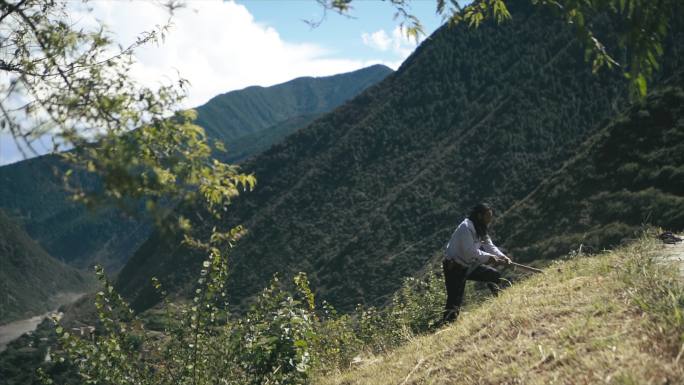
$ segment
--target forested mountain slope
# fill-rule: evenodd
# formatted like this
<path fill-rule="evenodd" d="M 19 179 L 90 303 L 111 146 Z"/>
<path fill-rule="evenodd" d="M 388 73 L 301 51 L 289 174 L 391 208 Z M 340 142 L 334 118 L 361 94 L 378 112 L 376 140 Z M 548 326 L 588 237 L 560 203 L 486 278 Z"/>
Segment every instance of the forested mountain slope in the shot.
<path fill-rule="evenodd" d="M 547 176 L 562 165 L 601 123 L 621 110 L 626 99 L 625 82 L 617 72 L 602 72 L 594 76 L 568 26 L 554 17 L 521 2 L 512 4 L 513 21 L 497 25 L 486 23 L 476 29 L 442 27 L 426 40 L 398 71 L 379 84 L 244 165 L 259 179 L 256 191 L 243 195 L 231 209 L 231 224 L 244 223 L 251 232 L 233 249 L 229 283 L 233 304 L 240 303 L 263 287 L 274 272 L 307 271 L 321 297 L 346 310 L 361 302 L 380 303 L 399 286 L 402 277 L 414 274 L 441 248 L 467 208 L 477 201 L 487 200 L 504 209 L 530 193 Z M 148 283 L 151 275 L 175 289 L 189 287 L 202 257 L 177 246 L 179 241 L 154 235 L 144 244 L 121 273 L 117 285 L 139 310 L 155 303 L 156 297 Z M 681 55 L 666 52 L 664 73 L 678 66 Z"/>
<path fill-rule="evenodd" d="M 303 77 L 270 87 L 253 86 L 240 90 L 218 95 L 205 104 L 197 108 L 198 116 L 196 123 L 204 128 L 208 136 L 222 141 L 228 144 L 244 136 L 268 133 L 270 128 L 297 117 L 314 115 L 315 116 L 332 110 L 392 73 L 391 69 L 382 65 L 374 65 L 357 71 L 332 76 L 315 78 L 311 77 Z"/>
<path fill-rule="evenodd" d="M 645 223 L 680 232 L 684 227 L 684 79 L 681 74 L 669 80 L 665 86 L 653 93 L 642 103 L 638 103 L 616 117 L 578 149 L 577 154 L 560 169 L 540 184 L 530 195 L 507 211 L 497 226 L 499 236 L 518 258 L 525 260 L 556 257 L 582 245 L 584 251 L 595 251 L 614 246 L 637 235 Z"/>
<path fill-rule="evenodd" d="M 80 292 L 86 290 L 93 282 L 82 273 L 56 260 L 48 254 L 37 244 L 18 226 L 0 210 L 0 324 L 44 312 L 55 306 L 55 296 L 61 292 Z"/>
<path fill-rule="evenodd" d="M 63 188 L 61 177 L 54 174 L 56 169 L 60 175 L 66 168 L 57 156 L 47 155 L 5 166 L 0 167 L 0 208 L 24 226 L 29 235 L 39 242 L 50 254 L 74 266 L 85 267 L 97 263 L 104 265 L 109 272 L 118 270 L 150 234 L 151 227 L 139 219 L 127 217 L 115 209 L 107 208 L 92 212 L 69 200 L 69 195 Z M 378 82 L 393 71 L 385 66 L 376 65 L 349 73 L 319 78 L 300 78 L 272 87 L 252 87 L 218 96 L 198 109 L 198 124 L 204 127 L 209 138 L 223 142 L 228 151 L 224 156 L 230 161 L 241 160 L 264 150 L 287 135 L 308 124 L 322 113 L 331 110 L 369 86 Z M 80 173 L 75 181 L 91 189 L 96 183 L 96 179 Z"/>
<path fill-rule="evenodd" d="M 84 206 L 69 199 L 69 193 L 64 189 L 61 176 L 68 168 L 56 155 L 46 155 L 5 166 L 0 167 L 0 208 L 24 228 L 28 235 L 36 241 L 52 256 L 72 266 L 84 268 L 96 263 L 102 264 L 110 271 L 119 268 L 146 238 L 151 230 L 150 226 L 138 220 L 128 217 L 112 208 L 104 208 L 93 211 L 87 210 Z M 82 185 L 86 189 L 96 188 L 97 180 L 90 175 L 80 172 L 72 177 L 73 182 Z"/>

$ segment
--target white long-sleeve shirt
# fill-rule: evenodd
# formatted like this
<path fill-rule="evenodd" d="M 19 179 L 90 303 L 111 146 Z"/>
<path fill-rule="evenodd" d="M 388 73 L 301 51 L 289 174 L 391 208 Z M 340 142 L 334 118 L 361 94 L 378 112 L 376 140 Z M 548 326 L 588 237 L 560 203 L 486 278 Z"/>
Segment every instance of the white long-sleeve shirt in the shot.
<path fill-rule="evenodd" d="M 470 219 L 466 218 L 459 225 L 453 233 L 446 247 L 445 254 L 446 259 L 453 260 L 464 266 L 476 266 L 487 262 L 491 256 L 496 256 L 504 257 L 505 256 L 493 243 L 488 235 L 485 240 L 480 240 L 477 234 L 474 224 Z"/>

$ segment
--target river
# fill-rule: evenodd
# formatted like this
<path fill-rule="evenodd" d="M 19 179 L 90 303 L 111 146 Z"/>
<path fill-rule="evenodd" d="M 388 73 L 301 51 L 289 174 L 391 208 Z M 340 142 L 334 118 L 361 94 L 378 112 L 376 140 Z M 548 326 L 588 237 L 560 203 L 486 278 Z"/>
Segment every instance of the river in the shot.
<path fill-rule="evenodd" d="M 0 325 L 0 352 L 4 351 L 9 343 L 24 334 L 35 330 L 42 320 L 54 313 L 56 313 L 58 308 L 63 305 L 73 303 L 86 293 L 60 293 L 54 298 L 53 302 L 57 304 L 55 310 L 43 314 L 20 320 L 14 321 L 4 325 Z"/>

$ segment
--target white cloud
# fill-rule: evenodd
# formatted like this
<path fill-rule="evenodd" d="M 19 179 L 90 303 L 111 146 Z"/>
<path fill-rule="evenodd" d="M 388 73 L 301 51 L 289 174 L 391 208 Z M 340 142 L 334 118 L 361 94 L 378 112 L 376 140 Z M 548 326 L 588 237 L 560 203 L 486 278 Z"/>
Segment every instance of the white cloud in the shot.
<path fill-rule="evenodd" d="M 372 33 L 362 33 L 362 39 L 365 45 L 376 49 L 382 51 L 387 51 L 392 44 L 392 40 L 385 31 L 386 30 L 382 29 Z"/>
<path fill-rule="evenodd" d="M 392 51 L 399 59 L 399 64 L 414 51 L 418 43 L 415 39 L 408 37 L 404 29 L 398 26 L 389 34 L 383 29 L 377 31 L 372 33 L 362 33 L 361 37 L 364 44 L 374 49 L 381 51 Z"/>
<path fill-rule="evenodd" d="M 146 84 L 151 85 L 171 79 L 177 79 L 177 73 L 191 82 L 188 106 L 196 106 L 221 93 L 254 85 L 267 86 L 287 81 L 300 76 L 324 76 L 351 71 L 380 62 L 355 60 L 334 57 L 332 52 L 318 45 L 303 43 L 291 43 L 284 40 L 274 28 L 257 22 L 245 6 L 226 0 L 190 2 L 187 8 L 176 11 L 173 20 L 173 26 L 164 43 L 159 46 L 146 46 L 135 52 L 138 63 L 134 66 L 132 74 Z M 93 7 L 93 15 L 108 25 L 123 45 L 130 44 L 141 31 L 148 30 L 155 25 L 164 23 L 168 17 L 167 11 L 153 2 L 96 1 L 89 4 Z"/>

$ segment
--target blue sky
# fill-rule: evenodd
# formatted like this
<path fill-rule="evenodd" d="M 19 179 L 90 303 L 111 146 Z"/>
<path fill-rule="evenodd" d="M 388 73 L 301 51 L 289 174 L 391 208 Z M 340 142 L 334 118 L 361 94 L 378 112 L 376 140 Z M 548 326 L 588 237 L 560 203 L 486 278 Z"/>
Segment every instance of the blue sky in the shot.
<path fill-rule="evenodd" d="M 187 7 L 176 12 L 173 17 L 173 26 L 163 44 L 146 46 L 136 51 L 136 63 L 129 73 L 141 83 L 152 87 L 175 80 L 180 76 L 190 81 L 191 86 L 184 107 L 195 107 L 222 93 L 255 85 L 268 86 L 284 82 L 300 76 L 326 76 L 355 70 L 379 63 L 396 69 L 417 46 L 416 42 L 408 39 L 398 28 L 400 21 L 394 19 L 394 8 L 387 1 L 367 0 L 354 0 L 350 18 L 329 11 L 325 19 L 315 30 L 301 20 L 319 20 L 324 10 L 313 0 L 187 0 Z M 157 2 L 145 0 L 120 1 L 106 0 L 94 0 L 84 5 L 81 1 L 70 2 L 71 21 L 85 28 L 92 28 L 99 23 L 105 23 L 114 40 L 125 46 L 130 45 L 141 32 L 166 22 L 168 14 Z M 436 0 L 413 0 L 410 11 L 421 19 L 428 36 L 441 24 L 441 17 L 435 14 Z M 0 132 L 0 165 L 23 159 L 9 136 Z M 38 148 L 40 153 L 49 152 L 49 144 Z"/>
<path fill-rule="evenodd" d="M 245 5 L 258 21 L 272 26 L 280 32 L 284 39 L 296 42 L 311 42 L 333 48 L 338 55 L 363 60 L 371 60 L 379 58 L 389 61 L 397 60 L 392 51 L 381 52 L 363 42 L 362 35 L 384 30 L 388 33 L 394 30 L 400 23 L 399 19 L 394 19 L 395 10 L 389 2 L 373 0 L 357 0 L 352 3 L 353 8 L 349 18 L 330 11 L 318 27 L 313 29 L 301 20 L 320 20 L 324 13 L 321 7 L 312 0 L 296 0 L 292 1 L 274 0 L 237 0 L 239 4 Z M 418 0 L 410 3 L 410 11 L 420 19 L 428 36 L 441 25 L 441 17 L 436 14 L 436 0 Z"/>

